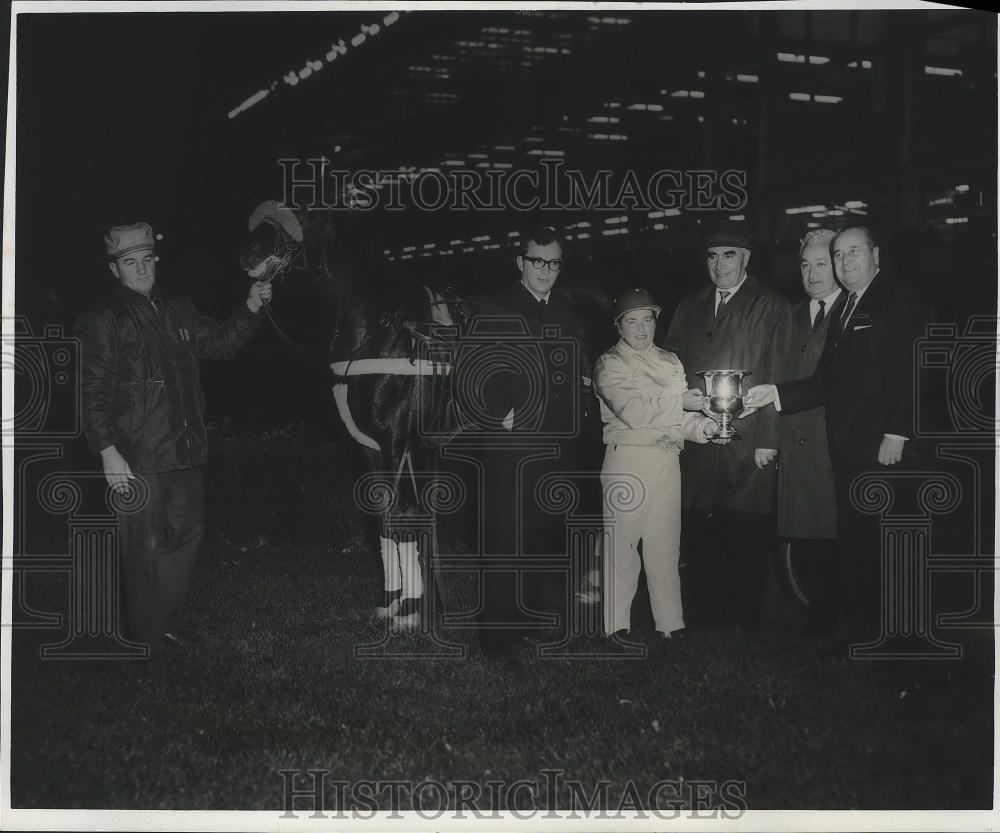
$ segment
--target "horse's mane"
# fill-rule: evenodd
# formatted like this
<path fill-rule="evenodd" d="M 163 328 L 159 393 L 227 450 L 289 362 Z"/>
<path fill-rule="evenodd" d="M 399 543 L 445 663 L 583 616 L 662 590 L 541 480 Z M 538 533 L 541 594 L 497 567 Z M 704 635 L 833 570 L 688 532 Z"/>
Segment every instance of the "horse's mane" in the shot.
<path fill-rule="evenodd" d="M 378 222 L 361 212 L 342 210 L 304 212 L 302 223 L 304 232 L 305 262 L 315 278 L 324 281 L 326 291 L 337 296 L 349 296 L 357 301 L 369 303 L 376 307 L 399 303 L 418 297 L 419 287 L 387 268 L 382 253 L 382 244 Z"/>

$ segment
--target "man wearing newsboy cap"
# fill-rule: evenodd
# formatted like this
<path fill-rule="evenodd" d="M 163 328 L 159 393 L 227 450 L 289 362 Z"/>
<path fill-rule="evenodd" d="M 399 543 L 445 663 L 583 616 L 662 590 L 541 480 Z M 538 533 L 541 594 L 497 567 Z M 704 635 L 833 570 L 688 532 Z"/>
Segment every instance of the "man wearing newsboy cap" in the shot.
<path fill-rule="evenodd" d="M 119 494 L 118 541 L 124 576 L 124 622 L 128 638 L 148 645 L 152 656 L 181 643 L 176 628 L 204 531 L 202 466 L 206 463 L 207 439 L 203 416 L 204 398 L 199 382 L 199 358 L 230 359 L 260 326 L 262 305 L 272 295 L 269 283 L 253 282 L 246 299 L 222 322 L 200 315 L 187 297 L 168 294 L 157 285 L 156 240 L 148 222 L 111 227 L 104 240 L 114 285 L 109 294 L 79 317 L 76 327 L 82 350 L 81 408 L 83 429 L 90 448 L 100 455 L 108 486 Z"/>
<path fill-rule="evenodd" d="M 734 422 L 738 435 L 727 443 L 717 440 L 704 444 L 688 444 L 681 456 L 684 550 L 692 624 L 737 625 L 754 632 L 761 624 L 765 556 L 773 538 L 772 515 L 775 497 L 775 466 L 766 464 L 776 455 L 776 415 L 772 406 Z M 672 318 L 663 348 L 676 354 L 685 368 L 689 388 L 704 388 L 705 382 L 696 372 L 729 369 L 749 371 L 748 383 L 769 377 L 773 336 L 786 315 L 787 301 L 758 282 L 748 271 L 751 253 L 750 233 L 743 222 L 723 221 L 706 240 L 703 249 L 710 285 L 681 300 Z"/>

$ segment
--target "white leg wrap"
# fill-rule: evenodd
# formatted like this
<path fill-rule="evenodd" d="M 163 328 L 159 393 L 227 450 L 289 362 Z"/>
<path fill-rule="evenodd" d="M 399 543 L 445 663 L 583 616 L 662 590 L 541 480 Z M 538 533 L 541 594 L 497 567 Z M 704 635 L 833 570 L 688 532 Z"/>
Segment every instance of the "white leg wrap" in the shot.
<path fill-rule="evenodd" d="M 423 583 L 416 541 L 401 541 L 398 545 L 400 570 L 402 575 L 402 598 L 421 598 L 423 594 Z"/>
<path fill-rule="evenodd" d="M 384 571 L 384 589 L 388 592 L 393 592 L 401 589 L 402 585 L 400 558 L 396 542 L 392 539 L 380 536 L 381 555 Z"/>

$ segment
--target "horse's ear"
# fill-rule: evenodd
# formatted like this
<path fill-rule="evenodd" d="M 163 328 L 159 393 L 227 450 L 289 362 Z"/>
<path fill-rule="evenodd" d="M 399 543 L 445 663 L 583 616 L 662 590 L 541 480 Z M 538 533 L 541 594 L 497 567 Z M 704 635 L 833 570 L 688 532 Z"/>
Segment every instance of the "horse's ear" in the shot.
<path fill-rule="evenodd" d="M 267 200 L 257 206 L 251 214 L 248 221 L 248 226 L 251 233 L 263 222 L 268 220 L 281 229 L 291 238 L 300 244 L 303 239 L 303 231 L 301 225 L 295 215 L 290 209 L 274 200 Z"/>

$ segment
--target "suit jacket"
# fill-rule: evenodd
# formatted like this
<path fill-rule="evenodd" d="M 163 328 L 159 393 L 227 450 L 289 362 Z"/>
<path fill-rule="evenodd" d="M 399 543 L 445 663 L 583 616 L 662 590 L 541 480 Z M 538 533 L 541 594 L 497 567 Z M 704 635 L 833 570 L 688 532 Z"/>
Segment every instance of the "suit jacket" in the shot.
<path fill-rule="evenodd" d="M 578 322 L 568 306 L 553 292 L 544 306 L 519 282 L 488 300 L 471 324 L 456 362 L 456 395 L 464 409 L 479 424 L 482 449 L 478 455 L 484 466 L 486 528 L 540 530 L 551 528 L 555 514 L 546 512 L 534 490 L 540 478 L 552 470 L 573 471 L 577 466 L 577 438 L 580 423 L 581 353 Z M 514 498 L 521 510 L 514 514 Z"/>
<path fill-rule="evenodd" d="M 695 375 L 697 371 L 733 368 L 751 372 L 744 388 L 766 379 L 770 373 L 774 341 L 789 307 L 785 300 L 749 275 L 740 289 L 720 310 L 718 318 L 714 314 L 715 288 L 713 284 L 681 300 L 672 320 L 663 347 L 679 357 L 686 370 L 688 387 L 705 389 L 704 378 Z M 777 448 L 776 415 L 772 406 L 735 422 L 739 436 L 727 445 L 708 443 L 703 445 L 687 444 L 681 458 L 684 508 L 713 510 L 721 506 L 758 514 L 767 514 L 773 510 L 777 467 L 755 468 L 754 448 Z"/>
<path fill-rule="evenodd" d="M 778 450 L 777 530 L 780 537 L 833 539 L 837 537 L 837 517 L 832 464 L 828 444 L 825 407 L 817 407 L 778 419 Z M 795 305 L 790 310 L 775 357 L 773 380 L 779 382 L 797 380 L 811 375 L 815 370 L 824 347 L 831 321 L 837 320 L 844 309 L 846 293 L 841 293 L 819 326 L 814 331 L 811 323 L 809 298 Z"/>
<path fill-rule="evenodd" d="M 876 466 L 879 447 L 884 434 L 895 434 L 910 438 L 903 453 L 911 457 L 916 453 L 914 431 L 914 340 L 922 334 L 930 316 L 929 307 L 909 283 L 879 272 L 857 304 L 843 334 L 838 336 L 837 322 L 831 321 L 828 336 L 815 373 L 808 378 L 777 385 L 783 414 L 793 414 L 825 404 L 831 457 L 835 468 L 849 470 Z"/>

